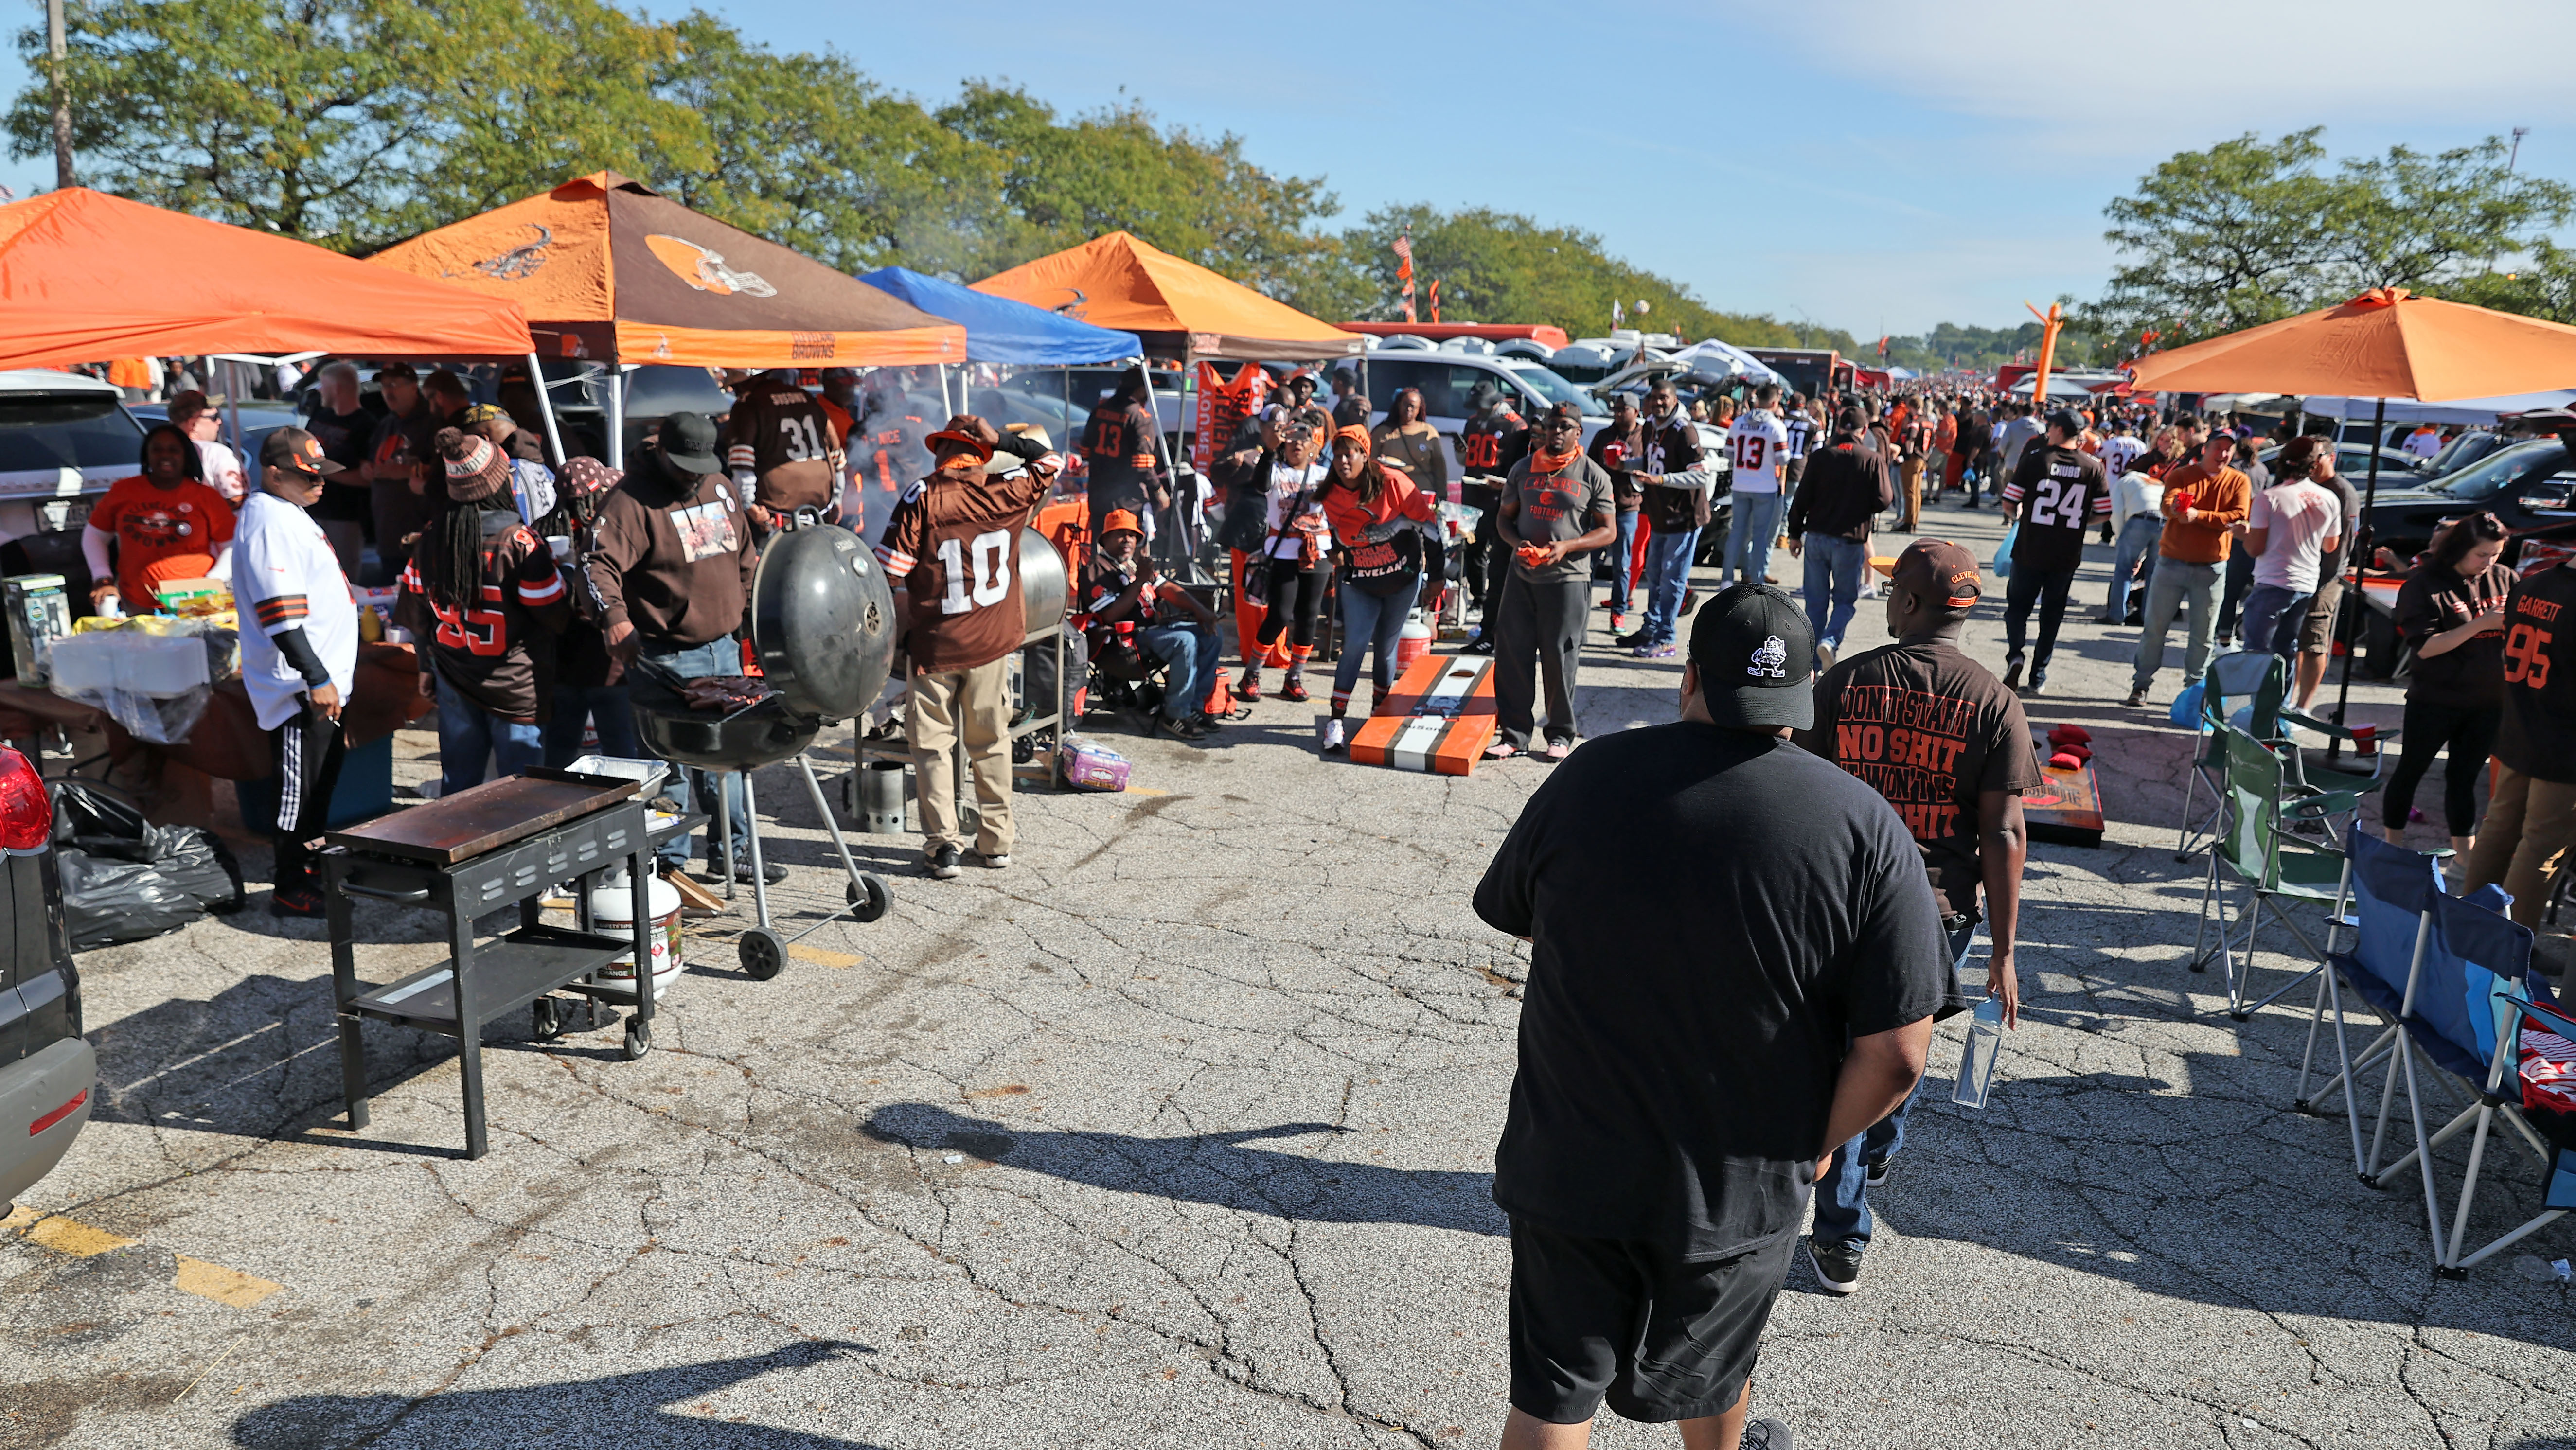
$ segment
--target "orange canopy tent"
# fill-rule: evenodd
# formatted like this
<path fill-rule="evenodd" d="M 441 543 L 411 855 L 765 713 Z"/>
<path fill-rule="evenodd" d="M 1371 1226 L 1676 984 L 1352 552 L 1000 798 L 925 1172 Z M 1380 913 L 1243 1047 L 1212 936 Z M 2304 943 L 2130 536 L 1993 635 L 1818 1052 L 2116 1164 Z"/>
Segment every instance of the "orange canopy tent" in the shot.
<path fill-rule="evenodd" d="M 2300 396 L 2333 395 L 2430 401 L 2508 395 L 2576 386 L 2576 327 L 2411 294 L 2404 289 L 2373 289 L 2345 303 L 2151 355 L 2133 366 L 2133 391 L 2212 393 L 2261 392 Z"/>
<path fill-rule="evenodd" d="M 1137 333 L 1151 356 L 1191 359 L 1308 360 L 1360 354 L 1364 339 L 1118 231 L 973 283 L 974 290 L 1016 300 L 1095 325 Z"/>
<path fill-rule="evenodd" d="M 480 297 L 448 283 L 403 276 L 298 240 L 172 212 L 82 188 L 66 188 L 0 207 L 0 368 L 69 364 L 132 356 L 326 351 L 364 356 L 526 357 L 534 346 L 521 310 L 506 299 Z"/>
<path fill-rule="evenodd" d="M 446 280 L 482 296 L 513 302 L 526 314 L 544 355 L 619 363 L 668 363 L 739 367 L 946 364 L 966 360 L 965 330 L 789 249 L 702 215 L 618 173 L 602 171 L 398 244 L 371 258 L 378 267 Z"/>
<path fill-rule="evenodd" d="M 2343 304 L 2151 355 L 2133 366 L 2132 391 L 2216 393 L 2243 392 L 2376 398 L 2373 439 L 2384 437 L 2387 398 L 2429 401 L 2509 395 L 2576 386 L 2576 327 L 2409 294 L 2405 288 L 2371 289 Z M 2360 533 L 2370 538 L 2381 449 L 2371 449 Z M 2364 550 L 2348 549 L 2354 581 L 2348 598 L 2359 599 Z M 2352 656 L 2347 652 L 2335 718 L 2341 722 L 2349 690 Z"/>

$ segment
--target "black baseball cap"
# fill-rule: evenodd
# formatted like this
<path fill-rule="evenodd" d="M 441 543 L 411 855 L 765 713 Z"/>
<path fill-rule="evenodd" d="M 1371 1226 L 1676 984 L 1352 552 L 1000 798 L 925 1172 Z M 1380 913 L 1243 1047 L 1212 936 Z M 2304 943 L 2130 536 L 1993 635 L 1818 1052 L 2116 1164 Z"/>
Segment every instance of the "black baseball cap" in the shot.
<path fill-rule="evenodd" d="M 2086 425 L 2080 415 L 2071 408 L 2061 408 L 2047 414 L 2046 426 L 2059 430 L 2071 438 L 2078 437 L 2085 431 Z"/>
<path fill-rule="evenodd" d="M 687 473 L 700 475 L 720 473 L 724 468 L 717 455 L 718 430 L 713 420 L 706 413 L 678 412 L 666 416 L 661 423 L 658 446 L 671 465 Z"/>
<path fill-rule="evenodd" d="M 327 458 L 318 440 L 305 429 L 289 427 L 275 430 L 266 437 L 260 448 L 259 461 L 263 467 L 278 467 L 310 477 L 337 474 L 344 471 L 344 466 Z"/>
<path fill-rule="evenodd" d="M 1813 679 L 1815 640 L 1806 613 L 1790 595 L 1775 586 L 1747 583 L 1727 588 L 1697 610 L 1689 645 L 1689 660 L 1697 667 L 1701 690 L 1711 717 L 1720 726 L 1742 729 L 1811 728 L 1814 720 Z"/>

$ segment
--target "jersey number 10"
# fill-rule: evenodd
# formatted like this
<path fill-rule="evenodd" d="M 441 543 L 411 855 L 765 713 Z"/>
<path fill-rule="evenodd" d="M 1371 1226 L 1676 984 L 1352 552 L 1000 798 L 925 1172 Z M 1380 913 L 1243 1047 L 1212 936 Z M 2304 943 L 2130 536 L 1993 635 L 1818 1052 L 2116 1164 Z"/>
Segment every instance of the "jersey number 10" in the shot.
<path fill-rule="evenodd" d="M 1007 597 L 1010 581 L 1012 533 L 1008 530 L 993 530 L 977 535 L 967 547 L 953 537 L 940 541 L 937 552 L 947 586 L 940 608 L 945 616 L 966 613 L 972 608 L 994 606 Z M 969 547 L 973 556 L 971 603 L 965 555 Z"/>

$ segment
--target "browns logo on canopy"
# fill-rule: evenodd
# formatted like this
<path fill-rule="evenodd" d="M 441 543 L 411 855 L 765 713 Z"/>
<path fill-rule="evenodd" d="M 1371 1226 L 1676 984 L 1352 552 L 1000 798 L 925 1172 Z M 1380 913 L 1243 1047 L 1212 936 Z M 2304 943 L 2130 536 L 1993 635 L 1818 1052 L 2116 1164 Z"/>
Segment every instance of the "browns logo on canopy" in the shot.
<path fill-rule="evenodd" d="M 965 330 L 789 249 L 693 211 L 618 173 L 602 171 L 387 248 L 370 261 L 518 303 L 543 356 L 614 362 L 743 367 L 942 364 L 966 361 Z"/>

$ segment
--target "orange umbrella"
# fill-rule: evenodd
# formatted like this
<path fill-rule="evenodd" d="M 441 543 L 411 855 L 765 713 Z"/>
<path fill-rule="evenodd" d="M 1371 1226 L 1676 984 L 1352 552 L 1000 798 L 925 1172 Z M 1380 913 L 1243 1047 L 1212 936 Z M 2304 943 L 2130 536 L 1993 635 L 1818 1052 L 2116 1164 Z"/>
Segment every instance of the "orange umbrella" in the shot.
<path fill-rule="evenodd" d="M 74 363 L 138 356 L 321 351 L 367 356 L 528 356 L 534 344 L 518 306 L 446 282 L 405 276 L 297 240 L 177 213 L 82 188 L 66 188 L 0 207 L 0 369 Z"/>
<path fill-rule="evenodd" d="M 2411 294 L 2405 289 L 2372 289 L 2346 303 L 2151 355 L 2134 365 L 2132 388 L 2138 392 L 2230 393 L 2239 392 L 2440 400 L 2497 396 L 2576 386 L 2576 327 Z"/>

